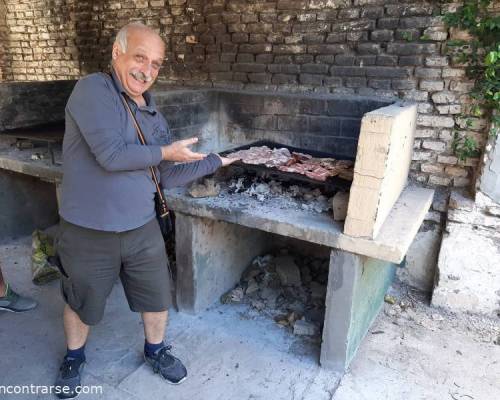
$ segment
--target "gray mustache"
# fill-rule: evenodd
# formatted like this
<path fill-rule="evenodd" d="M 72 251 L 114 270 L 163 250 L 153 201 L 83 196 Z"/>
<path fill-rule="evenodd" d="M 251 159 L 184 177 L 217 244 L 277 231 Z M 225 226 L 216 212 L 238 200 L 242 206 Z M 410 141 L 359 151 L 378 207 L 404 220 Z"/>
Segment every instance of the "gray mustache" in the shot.
<path fill-rule="evenodd" d="M 148 76 L 143 73 L 139 71 L 137 72 L 131 72 L 131 75 L 136 79 L 141 80 L 146 82 L 150 82 L 152 79 L 152 77 L 150 76 Z"/>

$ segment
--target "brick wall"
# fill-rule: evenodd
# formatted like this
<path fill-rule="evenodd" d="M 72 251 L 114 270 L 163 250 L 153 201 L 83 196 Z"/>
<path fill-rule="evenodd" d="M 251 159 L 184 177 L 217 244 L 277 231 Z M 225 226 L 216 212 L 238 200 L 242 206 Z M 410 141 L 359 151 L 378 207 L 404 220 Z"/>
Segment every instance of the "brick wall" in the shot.
<path fill-rule="evenodd" d="M 481 144 L 485 142 L 485 120 L 475 119 L 472 126 L 467 126 L 459 116 L 467 102 L 466 94 L 473 85 L 464 78 L 464 68 L 453 63 L 443 50 L 446 39 L 460 36 L 460 32 L 450 34 L 441 22 L 442 7 L 450 8 L 457 5 L 433 1 L 406 2 L 394 0 L 155 0 L 115 1 L 37 0 L 7 0 L 6 26 L 0 21 L 0 31 L 7 35 L 7 51 L 4 57 L 3 77 L 7 80 L 42 80 L 71 79 L 107 67 L 113 35 L 120 26 L 131 19 L 142 20 L 159 31 L 168 44 L 167 62 L 161 77 L 162 81 L 169 84 L 274 91 L 352 94 L 401 98 L 419 103 L 418 127 L 411 173 L 414 178 L 423 183 L 448 186 L 465 186 L 470 185 L 477 159 L 460 162 L 450 153 L 454 128 L 476 137 Z"/>

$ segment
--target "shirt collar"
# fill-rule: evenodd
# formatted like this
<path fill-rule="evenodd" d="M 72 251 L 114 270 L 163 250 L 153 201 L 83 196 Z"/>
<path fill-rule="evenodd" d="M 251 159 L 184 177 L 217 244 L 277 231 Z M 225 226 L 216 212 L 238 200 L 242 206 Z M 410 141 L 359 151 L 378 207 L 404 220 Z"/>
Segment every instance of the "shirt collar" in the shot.
<path fill-rule="evenodd" d="M 141 110 L 147 111 L 153 115 L 157 112 L 156 108 L 156 104 L 154 100 L 149 91 L 143 92 L 143 96 L 146 102 L 146 106 L 138 106 L 132 99 L 132 103 Z M 115 71 L 113 67 L 110 67 L 111 74 L 112 80 L 119 93 L 123 93 L 125 95 L 130 99 L 130 97 L 126 92 L 117 76 Z"/>

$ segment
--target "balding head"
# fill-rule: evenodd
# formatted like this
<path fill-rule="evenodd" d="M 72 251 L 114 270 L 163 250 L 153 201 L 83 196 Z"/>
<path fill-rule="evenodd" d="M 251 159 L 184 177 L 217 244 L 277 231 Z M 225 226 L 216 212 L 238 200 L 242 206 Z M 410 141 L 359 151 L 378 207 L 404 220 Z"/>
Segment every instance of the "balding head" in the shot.
<path fill-rule="evenodd" d="M 164 58 L 165 50 L 165 44 L 159 35 L 152 29 L 138 22 L 134 22 L 126 25 L 119 31 L 114 42 L 112 52 L 112 65 L 124 89 L 131 98 L 142 103 L 142 94 L 149 89 L 157 77 Z"/>
<path fill-rule="evenodd" d="M 132 22 L 127 24 L 120 29 L 115 38 L 114 43 L 120 46 L 122 53 L 127 51 L 129 37 L 136 33 L 143 33 L 155 36 L 163 43 L 164 43 L 160 36 L 152 29 L 140 22 L 136 21 L 137 22 Z"/>

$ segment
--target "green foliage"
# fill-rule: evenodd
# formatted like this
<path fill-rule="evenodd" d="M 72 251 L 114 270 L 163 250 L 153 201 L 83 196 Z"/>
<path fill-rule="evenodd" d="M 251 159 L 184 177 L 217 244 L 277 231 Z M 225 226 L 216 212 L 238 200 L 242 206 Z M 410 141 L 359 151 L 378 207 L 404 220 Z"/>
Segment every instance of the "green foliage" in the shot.
<path fill-rule="evenodd" d="M 447 42 L 448 50 L 453 53 L 454 61 L 466 65 L 466 72 L 468 77 L 474 80 L 475 85 L 471 95 L 473 102 L 470 113 L 474 116 L 482 116 L 487 113 L 492 119 L 490 134 L 497 135 L 500 124 L 500 16 L 491 14 L 488 8 L 495 0 L 465 0 L 462 6 L 455 11 L 445 14 L 444 21 L 449 26 L 468 31 L 473 37 L 471 41 L 451 40 Z M 460 137 L 456 132 L 452 146 L 455 153 L 461 160 L 479 153 L 475 139 L 468 137 Z"/>

